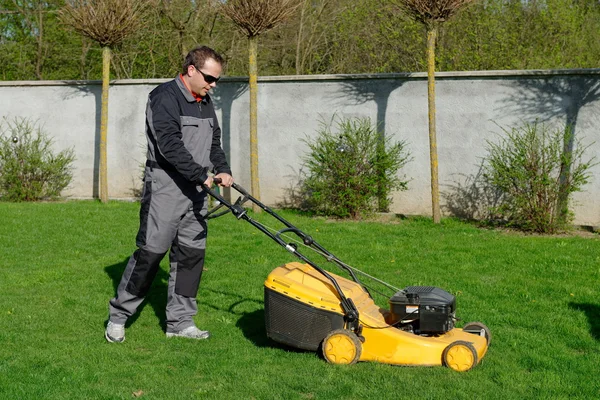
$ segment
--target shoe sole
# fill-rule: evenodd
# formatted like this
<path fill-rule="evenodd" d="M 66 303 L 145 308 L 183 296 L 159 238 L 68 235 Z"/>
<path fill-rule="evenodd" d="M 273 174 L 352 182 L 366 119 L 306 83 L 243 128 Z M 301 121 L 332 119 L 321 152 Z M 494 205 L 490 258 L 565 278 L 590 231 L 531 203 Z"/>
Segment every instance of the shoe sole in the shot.
<path fill-rule="evenodd" d="M 208 334 L 204 335 L 206 336 L 196 337 L 192 337 L 175 333 L 171 333 L 167 332 L 166 335 L 167 338 L 180 337 L 181 337 L 189 339 L 204 340 L 209 338 L 211 336 Z"/>
<path fill-rule="evenodd" d="M 109 336 L 107 332 L 105 332 L 105 337 L 108 342 L 113 343 L 122 343 L 125 339 L 124 337 L 120 340 L 115 339 L 110 336 Z"/>

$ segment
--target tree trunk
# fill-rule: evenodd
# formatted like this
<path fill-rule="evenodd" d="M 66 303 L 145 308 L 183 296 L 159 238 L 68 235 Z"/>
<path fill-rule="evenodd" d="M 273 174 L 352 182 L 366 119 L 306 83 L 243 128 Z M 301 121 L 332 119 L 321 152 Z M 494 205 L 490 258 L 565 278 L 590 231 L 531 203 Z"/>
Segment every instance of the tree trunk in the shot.
<path fill-rule="evenodd" d="M 109 47 L 105 46 L 102 50 L 103 61 L 102 68 L 102 90 L 101 113 L 100 139 L 99 182 L 99 193 L 101 202 L 105 204 L 108 200 L 107 165 L 107 137 L 108 115 L 109 78 L 110 74 L 110 65 L 111 51 Z"/>
<path fill-rule="evenodd" d="M 306 4 L 303 2 L 302 6 L 300 18 L 300 24 L 297 35 L 296 48 L 296 58 L 295 63 L 296 75 L 301 75 L 302 70 L 301 55 L 301 44 L 303 36 L 305 9 Z"/>
<path fill-rule="evenodd" d="M 573 118 L 568 115 L 567 118 L 567 122 L 563 136 L 563 148 L 561 158 L 559 181 L 559 190 L 555 213 L 555 218 L 559 225 L 563 225 L 567 224 L 569 217 L 569 194 L 568 190 L 571 174 L 571 168 L 573 160 L 573 151 L 575 142 L 574 137 L 577 118 Z"/>
<path fill-rule="evenodd" d="M 428 77 L 428 106 L 429 128 L 430 156 L 431 178 L 432 212 L 434 224 L 440 223 L 441 218 L 439 196 L 438 167 L 437 142 L 436 135 L 436 119 L 435 96 L 435 49 L 438 26 L 433 22 L 427 29 L 427 59 L 428 69 L 427 73 Z"/>
<path fill-rule="evenodd" d="M 44 16 L 41 2 L 37 8 L 38 14 L 37 18 L 38 22 L 37 50 L 36 65 L 36 75 L 39 80 L 43 80 L 42 67 L 44 58 L 44 54 L 43 50 L 44 46 Z"/>
<path fill-rule="evenodd" d="M 250 100 L 250 153 L 251 175 L 251 186 L 252 196 L 260 200 L 259 176 L 258 171 L 258 150 L 257 127 L 257 77 L 258 73 L 257 68 L 257 46 L 258 40 L 257 36 L 248 36 L 249 48 L 249 78 Z M 253 204 L 253 212 L 259 212 L 262 210 L 255 204 Z"/>

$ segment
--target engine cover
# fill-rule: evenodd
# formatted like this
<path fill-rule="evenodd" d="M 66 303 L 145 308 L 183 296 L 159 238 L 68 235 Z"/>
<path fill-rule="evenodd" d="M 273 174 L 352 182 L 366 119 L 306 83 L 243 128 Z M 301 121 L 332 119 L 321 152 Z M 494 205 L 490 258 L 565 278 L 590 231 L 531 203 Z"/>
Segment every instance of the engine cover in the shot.
<path fill-rule="evenodd" d="M 455 316 L 456 300 L 455 296 L 437 287 L 425 286 L 409 286 L 398 292 L 391 297 L 389 301 L 392 320 L 394 323 L 398 322 L 402 324 L 410 324 L 416 333 L 434 334 L 446 332 L 454 328 L 454 320 Z"/>

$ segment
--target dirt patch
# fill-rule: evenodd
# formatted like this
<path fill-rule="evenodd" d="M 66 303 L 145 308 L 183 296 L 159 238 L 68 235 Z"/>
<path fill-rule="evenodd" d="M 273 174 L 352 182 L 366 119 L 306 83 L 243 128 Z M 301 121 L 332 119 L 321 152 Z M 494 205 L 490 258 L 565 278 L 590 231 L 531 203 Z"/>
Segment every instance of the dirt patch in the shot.
<path fill-rule="evenodd" d="M 571 230 L 565 231 L 560 232 L 552 234 L 546 234 L 527 232 L 520 231 L 515 229 L 505 228 L 490 228 L 488 229 L 500 231 L 506 234 L 518 236 L 548 237 L 576 237 L 589 238 L 591 239 L 596 238 L 600 238 L 600 232 L 596 229 L 592 229 L 588 227 L 574 226 Z"/>

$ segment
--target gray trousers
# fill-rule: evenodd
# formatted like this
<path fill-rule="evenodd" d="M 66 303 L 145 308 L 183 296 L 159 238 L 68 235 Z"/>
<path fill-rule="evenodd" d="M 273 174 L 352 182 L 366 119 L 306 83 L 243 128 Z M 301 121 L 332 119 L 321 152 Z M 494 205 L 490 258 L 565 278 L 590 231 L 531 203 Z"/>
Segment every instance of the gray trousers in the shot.
<path fill-rule="evenodd" d="M 194 185 L 172 173 L 159 169 L 146 167 L 140 213 L 140 226 L 136 240 L 138 248 L 130 258 L 118 286 L 116 296 L 109 303 L 109 320 L 122 325 L 135 313 L 147 294 L 158 271 L 160 262 L 169 250 L 170 269 L 167 296 L 166 317 L 166 332 L 176 332 L 194 325 L 193 317 L 197 314 L 196 298 L 203 269 L 207 232 L 205 217 L 207 205 L 207 196 Z"/>

